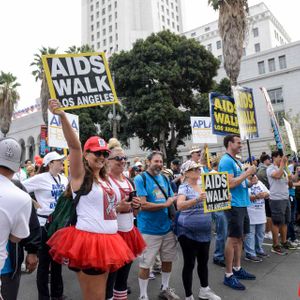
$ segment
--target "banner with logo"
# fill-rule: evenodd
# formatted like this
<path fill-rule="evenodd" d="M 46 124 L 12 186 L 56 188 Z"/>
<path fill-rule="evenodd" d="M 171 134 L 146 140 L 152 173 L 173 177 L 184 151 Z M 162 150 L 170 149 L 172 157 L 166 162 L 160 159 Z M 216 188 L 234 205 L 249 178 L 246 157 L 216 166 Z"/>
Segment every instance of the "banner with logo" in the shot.
<path fill-rule="evenodd" d="M 217 211 L 226 210 L 231 208 L 231 203 L 229 195 L 229 191 L 228 172 L 217 172 L 215 173 L 202 173 L 202 186 L 206 193 L 206 199 L 204 202 L 204 211 L 205 213 Z"/>
<path fill-rule="evenodd" d="M 63 110 L 111 104 L 115 103 L 119 103 L 117 97 L 106 58 L 104 53 L 82 53 L 78 54 L 65 54 L 43 55 L 42 60 L 51 98 L 58 99 L 60 102 Z"/>
<path fill-rule="evenodd" d="M 291 125 L 287 120 L 283 118 L 289 141 L 292 152 L 293 150 L 296 154 L 298 153 L 297 148 L 294 137 L 292 130 Z"/>
<path fill-rule="evenodd" d="M 248 140 L 259 137 L 258 130 L 257 121 L 254 102 L 252 89 L 244 87 L 236 86 L 232 86 L 233 91 L 236 110 L 236 115 L 237 113 L 240 135 L 242 140 Z"/>
<path fill-rule="evenodd" d="M 236 134 L 240 134 L 238 121 L 235 104 L 233 98 L 214 92 L 209 94 L 211 109 L 210 114 L 211 112 L 212 130 L 213 134 L 219 135 Z"/>
<path fill-rule="evenodd" d="M 280 133 L 280 129 L 275 115 L 271 101 L 269 95 L 267 91 L 264 87 L 261 87 L 261 90 L 265 98 L 267 107 L 268 110 L 271 123 L 271 126 L 273 131 L 274 137 L 278 151 L 281 151 L 283 154 L 285 151 L 285 149 L 283 141 Z"/>
<path fill-rule="evenodd" d="M 192 138 L 193 144 L 199 144 L 204 143 L 208 144 L 213 143 L 217 143 L 217 136 L 212 133 L 212 129 L 211 118 L 209 117 L 191 117 Z"/>
<path fill-rule="evenodd" d="M 59 116 L 52 114 L 48 109 L 48 145 L 52 147 L 67 149 L 68 149 L 67 141 L 65 139 L 62 129 L 61 121 Z M 67 113 L 66 115 L 72 127 L 78 138 L 79 140 L 79 117 L 76 115 Z"/>

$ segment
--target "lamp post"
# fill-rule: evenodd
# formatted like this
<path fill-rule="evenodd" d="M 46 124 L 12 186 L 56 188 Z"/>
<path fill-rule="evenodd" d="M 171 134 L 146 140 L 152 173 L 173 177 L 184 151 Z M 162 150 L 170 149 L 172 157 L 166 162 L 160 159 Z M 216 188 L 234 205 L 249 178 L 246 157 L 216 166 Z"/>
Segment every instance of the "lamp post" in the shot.
<path fill-rule="evenodd" d="M 112 129 L 113 133 L 113 137 L 116 138 L 117 138 L 117 132 L 120 131 L 120 123 L 121 117 L 118 112 L 116 115 L 116 108 L 114 103 L 113 105 L 113 109 L 112 113 L 111 110 L 108 115 L 108 118 L 110 122 L 110 129 Z"/>

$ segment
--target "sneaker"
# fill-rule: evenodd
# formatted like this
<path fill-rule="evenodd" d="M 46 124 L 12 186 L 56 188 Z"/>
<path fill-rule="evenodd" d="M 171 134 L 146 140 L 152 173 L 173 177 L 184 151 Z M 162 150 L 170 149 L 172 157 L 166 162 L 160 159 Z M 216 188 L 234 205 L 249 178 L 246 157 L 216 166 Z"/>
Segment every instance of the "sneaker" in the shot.
<path fill-rule="evenodd" d="M 270 231 L 266 233 L 265 233 L 264 237 L 265 239 L 269 239 L 272 240 L 273 236 L 272 237 L 272 232 Z"/>
<path fill-rule="evenodd" d="M 239 271 L 235 271 L 233 268 L 233 272 L 234 276 L 238 279 L 245 280 L 255 280 L 256 278 L 256 276 L 252 274 L 247 272 L 246 270 L 241 267 Z"/>
<path fill-rule="evenodd" d="M 226 275 L 224 275 L 224 282 L 223 280 L 224 285 L 231 287 L 232 289 L 239 290 L 244 290 L 247 288 L 233 275 L 229 276 L 231 277 L 226 277 Z"/>
<path fill-rule="evenodd" d="M 220 259 L 213 259 L 213 263 L 217 265 L 222 267 L 226 267 L 225 261 Z"/>
<path fill-rule="evenodd" d="M 157 278 L 156 277 L 155 274 L 151 271 L 149 274 L 149 280 L 153 280 Z"/>
<path fill-rule="evenodd" d="M 262 259 L 260 257 L 256 256 L 246 255 L 244 259 L 247 261 L 250 261 L 255 263 L 262 262 Z"/>
<path fill-rule="evenodd" d="M 298 246 L 297 244 L 289 241 L 284 242 L 286 243 L 281 243 L 281 246 L 286 249 L 291 250 L 297 250 L 297 246 Z"/>
<path fill-rule="evenodd" d="M 214 300 L 221 300 L 221 298 L 217 295 L 208 287 L 206 288 L 200 288 L 199 292 L 199 296 L 197 296 L 201 299 Z"/>
<path fill-rule="evenodd" d="M 146 296 L 142 296 L 137 299 L 139 300 L 148 300 L 150 299 Z"/>
<path fill-rule="evenodd" d="M 262 258 L 266 258 L 271 256 L 270 255 L 264 252 L 256 252 L 257 256 Z"/>
<path fill-rule="evenodd" d="M 180 300 L 180 297 L 179 296 L 175 294 L 175 290 L 169 287 L 164 290 L 161 290 L 160 294 L 159 295 L 159 299 L 166 300 Z"/>
<path fill-rule="evenodd" d="M 281 249 L 280 245 L 273 245 L 271 249 L 271 252 L 275 253 L 282 256 L 287 255 L 287 251 L 286 253 L 285 251 Z"/>

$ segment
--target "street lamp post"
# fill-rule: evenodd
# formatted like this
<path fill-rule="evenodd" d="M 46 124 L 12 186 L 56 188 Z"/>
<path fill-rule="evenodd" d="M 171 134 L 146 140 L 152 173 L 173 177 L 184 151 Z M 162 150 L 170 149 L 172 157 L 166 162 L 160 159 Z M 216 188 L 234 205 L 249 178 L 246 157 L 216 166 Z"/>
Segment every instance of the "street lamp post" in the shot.
<path fill-rule="evenodd" d="M 110 122 L 110 128 L 112 129 L 113 133 L 113 137 L 116 138 L 117 138 L 117 132 L 120 131 L 120 123 L 121 117 L 118 112 L 116 115 L 116 109 L 115 104 L 113 104 L 113 108 L 112 112 L 110 111 L 108 115 L 108 118 Z"/>

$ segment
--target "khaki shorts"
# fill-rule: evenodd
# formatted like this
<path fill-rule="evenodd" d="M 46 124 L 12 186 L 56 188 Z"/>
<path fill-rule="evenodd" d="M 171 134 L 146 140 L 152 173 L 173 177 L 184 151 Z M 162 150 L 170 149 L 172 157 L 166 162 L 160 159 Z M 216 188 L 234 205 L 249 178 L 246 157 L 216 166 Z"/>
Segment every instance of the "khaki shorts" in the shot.
<path fill-rule="evenodd" d="M 142 234 L 147 246 L 143 253 L 139 257 L 139 268 L 150 269 L 153 265 L 156 257 L 159 253 L 162 262 L 172 262 L 176 260 L 177 256 L 177 241 L 176 237 L 172 231 L 171 231 L 164 235 L 156 235 Z"/>

